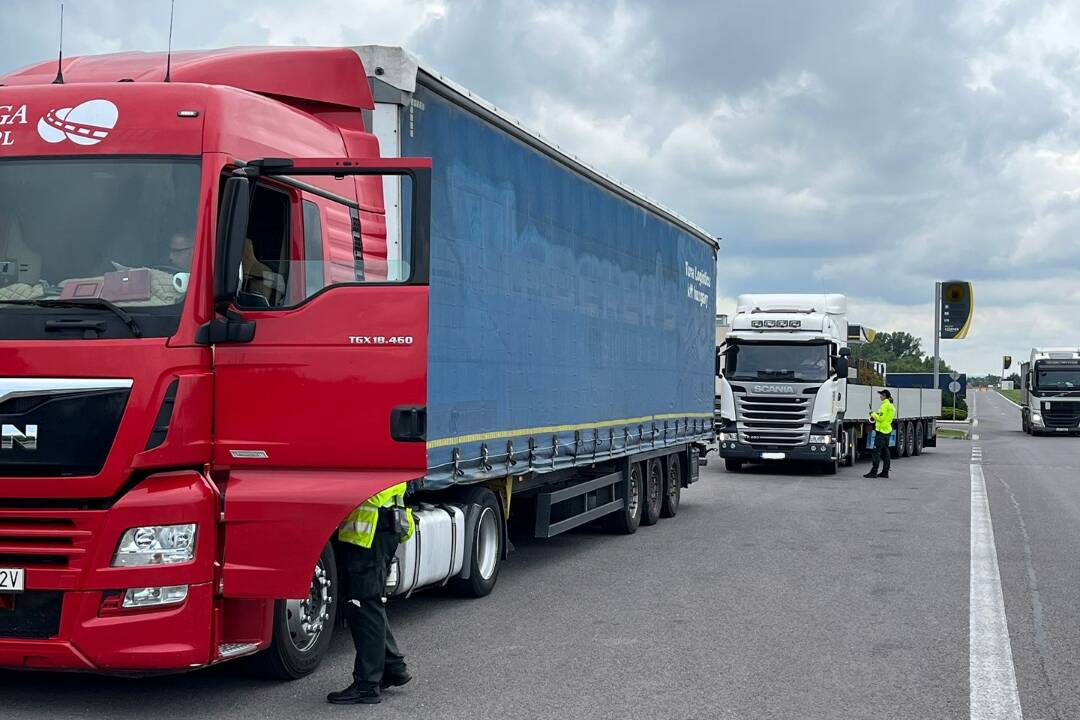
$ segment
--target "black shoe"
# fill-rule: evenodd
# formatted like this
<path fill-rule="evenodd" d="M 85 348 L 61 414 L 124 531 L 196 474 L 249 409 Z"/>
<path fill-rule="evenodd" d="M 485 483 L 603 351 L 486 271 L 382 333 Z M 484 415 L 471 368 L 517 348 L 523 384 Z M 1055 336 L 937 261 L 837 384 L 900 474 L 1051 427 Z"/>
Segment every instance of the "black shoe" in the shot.
<path fill-rule="evenodd" d="M 883 473 L 877 476 L 877 477 L 882 479 L 886 479 L 890 477 L 889 476 L 888 473 Z"/>
<path fill-rule="evenodd" d="M 380 684 L 380 689 L 385 689 L 403 686 L 410 682 L 413 679 L 406 669 L 395 673 L 385 673 Z"/>
<path fill-rule="evenodd" d="M 377 704 L 381 702 L 381 696 L 378 690 L 360 686 L 354 682 L 347 689 L 337 692 L 332 692 L 327 695 L 327 702 L 331 704 L 343 705 L 362 704 Z"/>
<path fill-rule="evenodd" d="M 863 475 L 864 478 L 875 478 L 879 477 L 877 473 L 873 471 L 872 471 Z"/>

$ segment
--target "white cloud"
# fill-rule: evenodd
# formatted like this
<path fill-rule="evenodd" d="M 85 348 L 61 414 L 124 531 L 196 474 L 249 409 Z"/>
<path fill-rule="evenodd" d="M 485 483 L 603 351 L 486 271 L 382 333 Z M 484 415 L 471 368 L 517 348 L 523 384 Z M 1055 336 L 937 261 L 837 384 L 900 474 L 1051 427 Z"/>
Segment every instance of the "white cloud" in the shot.
<path fill-rule="evenodd" d="M 568 150 L 723 236 L 717 289 L 727 303 L 741 292 L 844 291 L 870 326 L 914 332 L 931 347 L 933 281 L 957 277 L 975 282 L 978 313 L 970 340 L 944 343 L 945 357 L 978 373 L 993 370 L 1001 354 L 1025 355 L 1025 346 L 1080 343 L 1080 78 L 1080 5 L 1068 0 L 962 0 L 953 4 L 889 0 L 854 4 L 815 2 L 784 4 L 782 13 L 769 3 L 651 2 L 644 0 L 457 0 L 315 0 L 300 4 L 277 0 L 243 4 L 190 0 L 177 4 L 176 48 L 250 44 L 404 44 L 440 71 L 485 96 Z M 65 49 L 68 54 L 165 47 L 168 5 L 130 0 L 68 0 Z M 10 0 L 0 32 L 0 71 L 55 56 L 55 8 L 32 0 Z"/>

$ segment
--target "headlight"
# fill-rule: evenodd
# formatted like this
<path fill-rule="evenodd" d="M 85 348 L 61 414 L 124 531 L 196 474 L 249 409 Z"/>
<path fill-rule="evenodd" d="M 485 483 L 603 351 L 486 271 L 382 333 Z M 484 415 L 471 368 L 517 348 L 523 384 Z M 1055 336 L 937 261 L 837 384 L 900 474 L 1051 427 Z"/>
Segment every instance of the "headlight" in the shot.
<path fill-rule="evenodd" d="M 721 432 L 719 435 L 719 441 L 724 442 L 733 442 L 737 441 L 737 433 L 733 433 Z"/>
<path fill-rule="evenodd" d="M 1031 415 L 1031 422 L 1038 424 L 1042 424 L 1043 420 L 1040 413 L 1034 412 Z"/>
<path fill-rule="evenodd" d="M 812 444 L 828 444 L 832 443 L 833 439 L 831 435 L 809 435 L 809 442 Z"/>
<path fill-rule="evenodd" d="M 197 527 L 194 523 L 181 525 L 145 526 L 128 529 L 121 538 L 112 562 L 112 567 L 131 567 L 183 563 L 194 559 L 196 532 Z"/>

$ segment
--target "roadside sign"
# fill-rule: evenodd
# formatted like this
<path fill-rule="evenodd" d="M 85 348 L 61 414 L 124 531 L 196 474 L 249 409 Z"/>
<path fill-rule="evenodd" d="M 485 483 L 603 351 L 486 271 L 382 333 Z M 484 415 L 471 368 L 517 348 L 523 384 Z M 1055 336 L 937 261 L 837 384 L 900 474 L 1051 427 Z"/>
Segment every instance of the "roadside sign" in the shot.
<path fill-rule="evenodd" d="M 973 312 L 973 295 L 971 283 L 963 281 L 949 281 L 941 283 L 940 312 L 940 339 L 962 339 L 966 337 L 970 328 Z"/>
<path fill-rule="evenodd" d="M 949 376 L 951 380 L 956 381 L 960 379 L 960 373 L 956 371 L 949 372 Z"/>
<path fill-rule="evenodd" d="M 948 388 L 949 391 L 954 394 L 960 391 L 961 387 L 960 382 L 954 380 L 949 383 Z"/>

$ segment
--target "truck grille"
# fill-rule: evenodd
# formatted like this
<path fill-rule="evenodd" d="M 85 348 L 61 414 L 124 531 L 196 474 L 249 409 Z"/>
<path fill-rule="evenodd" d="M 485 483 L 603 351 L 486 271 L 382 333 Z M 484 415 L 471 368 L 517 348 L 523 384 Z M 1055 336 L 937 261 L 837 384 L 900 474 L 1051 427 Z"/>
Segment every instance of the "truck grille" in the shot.
<path fill-rule="evenodd" d="M 82 568 L 88 552 L 93 533 L 91 526 L 93 513 L 74 511 L 65 515 L 52 511 L 13 509 L 0 509 L 0 566 L 25 568 L 31 571 L 63 571 Z"/>
<path fill-rule="evenodd" d="M 1080 402 L 1054 402 L 1052 401 L 1048 403 L 1050 409 L 1043 409 L 1042 414 L 1046 427 L 1051 428 L 1076 428 L 1080 427 Z"/>
<path fill-rule="evenodd" d="M 757 446 L 774 446 L 779 447 L 805 444 L 808 439 L 809 414 L 812 410 L 813 396 L 737 395 L 735 397 L 739 422 L 740 441 Z"/>

